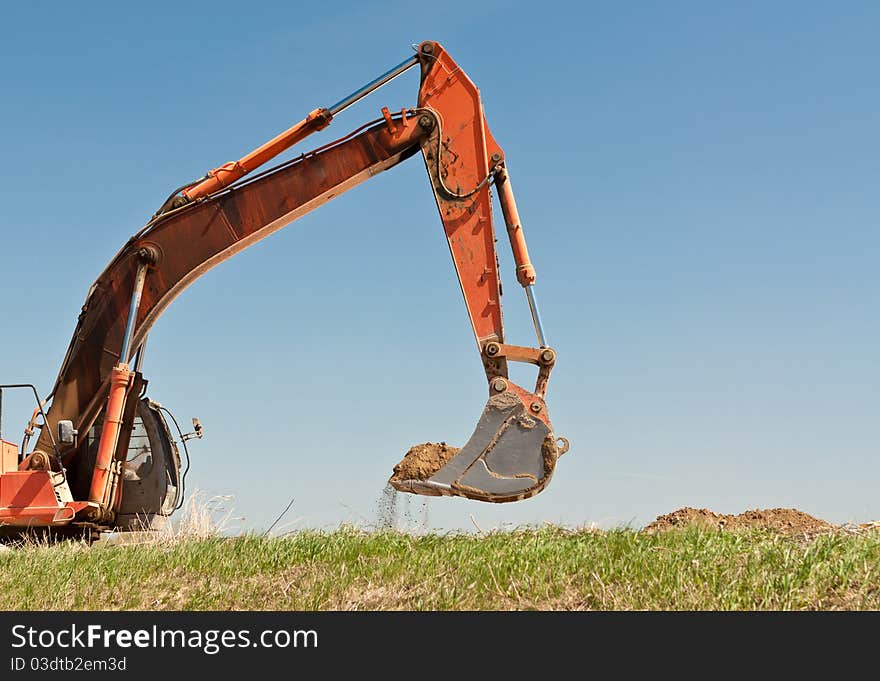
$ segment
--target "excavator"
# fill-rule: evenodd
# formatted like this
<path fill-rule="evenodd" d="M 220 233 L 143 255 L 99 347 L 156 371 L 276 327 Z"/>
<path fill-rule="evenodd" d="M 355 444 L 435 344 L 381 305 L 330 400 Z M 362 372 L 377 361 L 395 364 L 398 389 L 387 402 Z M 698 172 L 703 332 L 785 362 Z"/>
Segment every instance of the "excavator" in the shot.
<path fill-rule="evenodd" d="M 488 129 L 479 90 L 438 42 L 426 41 L 414 46 L 415 54 L 330 107 L 313 109 L 305 118 L 250 153 L 174 190 L 148 222 L 127 241 L 89 289 L 52 391 L 43 398 L 32 384 L 0 384 L 0 411 L 3 390 L 22 389 L 32 393 L 36 404 L 20 446 L 0 439 L 0 532 L 11 533 L 40 529 L 69 534 L 167 527 L 169 516 L 183 504 L 185 471 L 178 445 L 204 434 L 198 419 L 193 419 L 194 431 L 184 434 L 168 409 L 146 396 L 147 382 L 142 372 L 148 334 L 164 310 L 193 282 L 214 267 L 369 178 L 421 152 L 436 201 L 487 381 L 489 397 L 472 436 L 461 449 L 437 445 L 431 457 L 414 447 L 395 468 L 389 482 L 399 492 L 503 503 L 530 498 L 545 489 L 569 441 L 554 434 L 545 400 L 549 378 L 558 357 L 546 338 L 535 294 L 536 272 L 529 255 L 503 151 Z M 383 106 L 380 116 L 338 139 L 254 174 L 259 168 L 310 135 L 327 127 L 340 113 L 375 90 L 416 66 L 421 71 L 417 105 L 394 112 Z M 497 193 L 515 264 L 517 282 L 523 287 L 537 338 L 536 346 L 507 344 L 502 321 L 502 289 L 492 216 L 491 187 Z M 508 365 L 513 361 L 537 366 L 536 386 L 531 391 L 509 380 Z M 178 427 L 175 440 L 168 418 Z"/>

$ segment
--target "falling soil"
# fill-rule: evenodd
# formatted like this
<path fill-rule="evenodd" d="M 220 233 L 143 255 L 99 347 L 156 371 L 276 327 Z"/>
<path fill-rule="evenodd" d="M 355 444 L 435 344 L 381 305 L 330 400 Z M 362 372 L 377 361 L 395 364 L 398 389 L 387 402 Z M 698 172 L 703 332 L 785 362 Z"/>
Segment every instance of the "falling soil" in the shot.
<path fill-rule="evenodd" d="M 394 466 L 391 480 L 426 480 L 436 472 L 460 451 L 460 448 L 450 446 L 443 442 L 438 443 L 425 443 L 413 446 L 399 463 Z"/>
<path fill-rule="evenodd" d="M 381 530 L 396 528 L 398 521 L 398 495 L 396 491 L 390 484 L 386 484 L 376 504 L 376 526 Z"/>
<path fill-rule="evenodd" d="M 759 510 L 749 510 L 737 515 L 719 514 L 707 509 L 699 509 L 685 507 L 668 514 L 662 515 L 642 530 L 648 534 L 688 526 L 698 526 L 724 530 L 755 529 L 766 529 L 788 534 L 816 534 L 835 530 L 834 525 L 796 509 L 779 508 Z"/>
<path fill-rule="evenodd" d="M 429 526 L 427 499 L 420 497 L 416 498 L 411 494 L 401 493 L 387 483 L 376 503 L 375 515 L 376 519 L 375 525 L 378 530 L 397 530 L 415 532 L 426 532 Z"/>

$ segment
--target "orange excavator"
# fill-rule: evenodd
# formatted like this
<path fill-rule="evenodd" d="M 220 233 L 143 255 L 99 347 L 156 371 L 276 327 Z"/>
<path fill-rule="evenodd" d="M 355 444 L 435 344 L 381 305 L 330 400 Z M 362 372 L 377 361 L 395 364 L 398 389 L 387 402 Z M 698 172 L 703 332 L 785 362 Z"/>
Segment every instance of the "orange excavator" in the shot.
<path fill-rule="evenodd" d="M 365 180 L 422 152 L 488 383 L 489 399 L 471 439 L 459 450 L 443 446 L 444 455 L 406 465 L 412 449 L 395 469 L 389 483 L 402 492 L 434 496 L 455 496 L 490 502 L 511 502 L 531 497 L 544 489 L 569 442 L 554 434 L 544 396 L 557 355 L 546 340 L 534 292 L 536 273 L 529 256 L 503 152 L 488 129 L 478 89 L 438 42 L 419 43 L 414 55 L 329 108 L 317 108 L 298 123 L 249 154 L 175 190 L 145 226 L 132 236 L 91 286 L 53 389 L 44 399 L 31 384 L 2 384 L 0 391 L 16 388 L 31 391 L 37 403 L 20 446 L 0 440 L 0 529 L 10 532 L 39 528 L 70 532 L 156 528 L 182 504 L 184 477 L 178 445 L 203 434 L 200 423 L 193 418 L 194 431 L 173 437 L 166 415 L 177 423 L 162 405 L 145 396 L 147 383 L 141 372 L 148 333 L 167 306 L 195 280 L 210 269 Z M 415 66 L 422 71 L 417 106 L 393 112 L 384 107 L 380 116 L 341 138 L 255 174 L 251 173 L 311 134 L 328 126 L 343 110 Z M 503 331 L 500 281 L 490 191 L 495 186 L 515 262 L 517 280 L 524 289 L 537 337 L 537 347 L 507 344 Z M 523 362 L 537 366 L 537 382 L 532 391 L 515 384 L 508 377 L 508 362 Z"/>

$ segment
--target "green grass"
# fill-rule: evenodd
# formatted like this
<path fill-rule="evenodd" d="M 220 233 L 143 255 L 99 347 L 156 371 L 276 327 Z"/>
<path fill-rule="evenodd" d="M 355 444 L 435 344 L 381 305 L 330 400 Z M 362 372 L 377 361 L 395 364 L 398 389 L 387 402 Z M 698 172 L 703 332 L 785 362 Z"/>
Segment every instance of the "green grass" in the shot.
<path fill-rule="evenodd" d="M 421 610 L 555 609 L 696 610 L 880 609 L 880 532 L 827 534 L 810 540 L 763 531 L 733 532 L 691 528 L 650 535 L 625 528 L 604 532 L 547 527 L 474 535 L 462 533 L 416 536 L 395 532 L 367 532 L 345 527 L 333 532 L 304 531 L 279 538 L 252 536 L 178 540 L 114 546 L 63 543 L 50 546 L 30 545 L 0 553 L 0 610 L 170 609 L 175 610 L 301 610 L 394 609 Z"/>

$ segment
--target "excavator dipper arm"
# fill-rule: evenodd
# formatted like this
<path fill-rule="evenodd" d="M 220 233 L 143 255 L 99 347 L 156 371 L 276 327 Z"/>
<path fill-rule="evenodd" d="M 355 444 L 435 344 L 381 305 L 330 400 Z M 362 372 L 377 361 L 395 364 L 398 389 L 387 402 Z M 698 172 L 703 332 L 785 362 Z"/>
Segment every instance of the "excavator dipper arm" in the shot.
<path fill-rule="evenodd" d="M 52 451 L 51 435 L 60 421 L 70 421 L 80 434 L 88 431 L 103 412 L 101 438 L 95 460 L 87 460 L 83 444 L 62 444 L 61 457 L 66 467 L 81 474 L 69 476 L 74 499 L 88 499 L 88 506 L 77 506 L 78 517 L 100 523 L 112 517 L 121 500 L 121 467 L 134 410 L 126 407 L 142 384 L 139 370 L 128 366 L 162 312 L 193 281 L 217 265 L 372 176 L 422 151 L 489 384 L 490 399 L 472 438 L 460 452 L 414 475 L 399 463 L 390 482 L 398 489 L 419 494 L 460 496 L 487 501 L 511 501 L 531 496 L 545 487 L 567 442 L 554 436 L 544 399 L 556 352 L 546 346 L 531 288 L 536 278 L 526 248 L 502 152 L 487 128 L 478 90 L 437 42 L 424 42 L 413 57 L 329 109 L 315 109 L 306 119 L 240 160 L 220 167 L 167 201 L 146 227 L 132 237 L 91 287 L 53 391 L 35 450 Z M 422 67 L 418 106 L 394 115 L 384 108 L 382 117 L 339 140 L 249 178 L 249 172 L 314 131 L 327 126 L 334 115 L 364 95 L 415 65 Z M 501 292 L 489 187 L 496 184 L 517 267 L 517 279 L 527 290 L 539 337 L 539 348 L 505 344 L 501 310 Z M 507 361 L 523 361 L 538 365 L 538 382 L 532 392 L 514 384 L 507 377 Z"/>
<path fill-rule="evenodd" d="M 424 42 L 419 47 L 422 77 L 419 99 L 419 125 L 429 132 L 420 144 L 489 384 L 490 397 L 473 435 L 462 449 L 432 474 L 422 466 L 410 466 L 405 459 L 397 466 L 390 482 L 398 490 L 429 495 L 462 496 L 483 501 L 504 502 L 526 499 L 542 491 L 551 478 L 558 456 L 568 450 L 567 440 L 555 437 L 544 399 L 550 374 L 557 354 L 547 346 L 533 290 L 536 277 L 527 248 L 502 150 L 488 128 L 478 88 L 438 43 Z M 501 289 L 492 216 L 490 182 L 496 186 L 516 266 L 518 281 L 525 289 L 540 345 L 536 349 L 505 344 L 502 315 Z M 508 379 L 508 361 L 523 361 L 538 365 L 538 378 L 534 392 L 518 386 Z M 410 456 L 425 459 L 423 449 L 410 452 Z"/>

